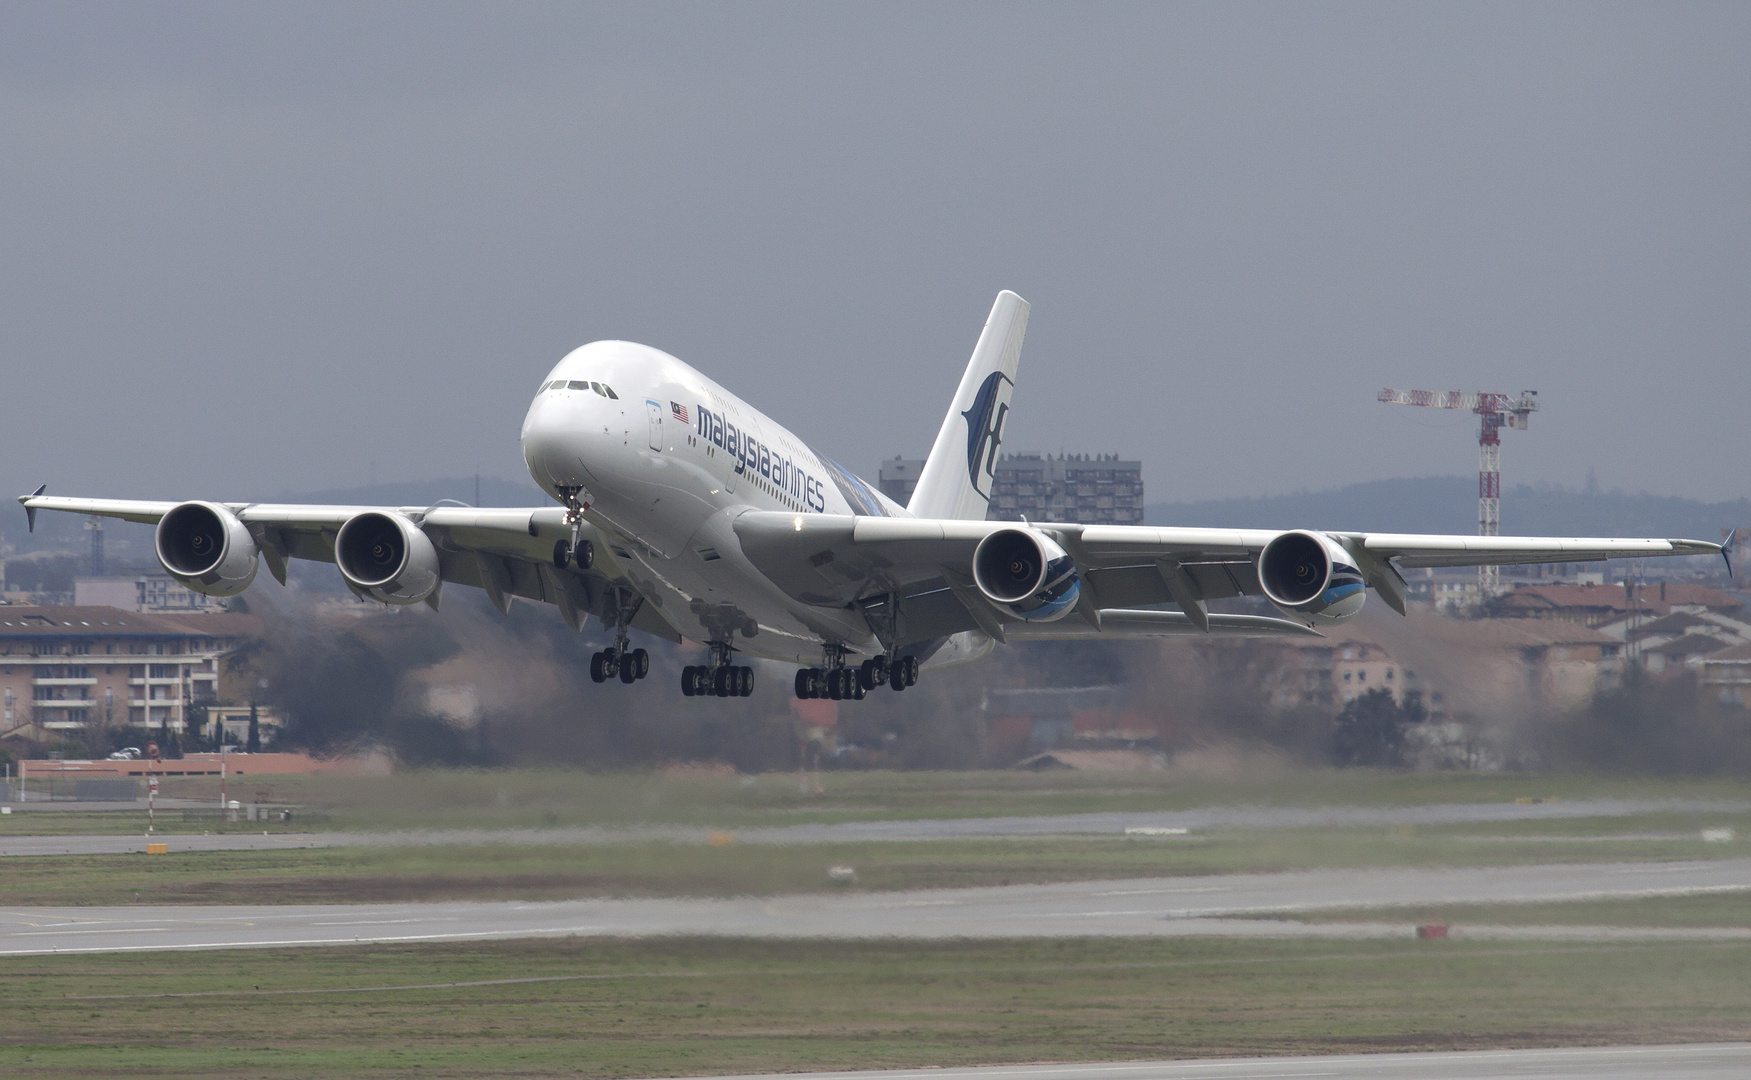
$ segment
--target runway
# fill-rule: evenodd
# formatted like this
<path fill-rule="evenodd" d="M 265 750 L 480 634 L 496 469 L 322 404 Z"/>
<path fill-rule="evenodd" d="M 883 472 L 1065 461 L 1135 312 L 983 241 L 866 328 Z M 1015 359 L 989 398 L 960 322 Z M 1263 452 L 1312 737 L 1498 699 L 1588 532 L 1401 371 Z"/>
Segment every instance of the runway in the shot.
<path fill-rule="evenodd" d="M 1520 821 L 1554 821 L 1660 813 L 1733 815 L 1751 813 L 1751 801 L 1727 800 L 1600 799 L 1536 804 L 1492 803 L 1362 807 L 1211 807 L 1169 812 L 1114 812 L 1061 815 L 841 822 L 723 829 L 713 826 L 662 825 L 490 830 L 459 829 L 358 832 L 167 834 L 151 837 L 182 851 L 275 850 L 298 847 L 518 844 L 581 845 L 650 842 L 705 843 L 714 833 L 729 831 L 741 843 L 778 844 L 923 841 L 1071 835 L 1124 835 L 1129 828 L 1205 830 L 1324 827 L 1333 828 L 1460 825 Z M 0 856 L 142 853 L 147 838 L 142 834 L 0 837 Z"/>
<path fill-rule="evenodd" d="M 1407 1054 L 1353 1055 L 1065 1065 L 1005 1066 L 857 1072 L 785 1074 L 785 1080 L 1286 1080 L 1290 1078 L 1354 1078 L 1358 1080 L 1603 1080 L 1653 1078 L 1660 1080 L 1729 1080 L 1751 1075 L 1751 1043 L 1631 1047 L 1600 1047 Z M 700 1078 L 700 1080 L 757 1080 L 753 1077 Z"/>
<path fill-rule="evenodd" d="M 1319 910 L 1392 906 L 1626 898 L 1751 891 L 1751 858 L 1700 862 L 1447 869 L 1335 870 L 914 891 L 717 899 L 618 899 L 551 902 L 464 902 L 356 905 L 60 908 L 0 910 L 0 954 L 266 947 L 558 936 L 628 936 L 697 935 L 780 938 L 970 938 L 1111 936 L 1410 937 L 1413 927 L 1383 923 L 1307 924 L 1267 916 Z M 1460 927 L 1455 936 L 1558 939 L 1751 939 L 1751 929 L 1631 930 L 1597 927 Z"/>

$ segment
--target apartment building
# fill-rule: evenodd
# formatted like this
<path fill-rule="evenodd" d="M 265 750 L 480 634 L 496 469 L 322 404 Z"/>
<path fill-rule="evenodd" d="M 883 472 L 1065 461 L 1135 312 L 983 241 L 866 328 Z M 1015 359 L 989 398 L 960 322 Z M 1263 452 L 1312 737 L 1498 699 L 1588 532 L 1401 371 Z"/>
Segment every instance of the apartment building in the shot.
<path fill-rule="evenodd" d="M 1140 460 L 1122 460 L 1116 455 L 1062 454 L 1058 455 L 1016 454 L 1001 456 L 995 466 L 987 519 L 1141 525 L 1144 519 L 1144 492 Z M 908 505 L 925 462 L 897 457 L 881 463 L 877 482 L 882 493 L 901 505 Z"/>
<path fill-rule="evenodd" d="M 227 685 L 227 659 L 244 643 L 261 635 L 259 619 L 239 614 L 177 615 L 147 614 L 105 606 L 42 607 L 7 605 L 0 612 L 0 735 L 48 735 L 84 729 L 88 724 L 152 726 L 167 724 L 172 731 L 183 731 L 194 705 L 219 702 L 238 691 Z"/>

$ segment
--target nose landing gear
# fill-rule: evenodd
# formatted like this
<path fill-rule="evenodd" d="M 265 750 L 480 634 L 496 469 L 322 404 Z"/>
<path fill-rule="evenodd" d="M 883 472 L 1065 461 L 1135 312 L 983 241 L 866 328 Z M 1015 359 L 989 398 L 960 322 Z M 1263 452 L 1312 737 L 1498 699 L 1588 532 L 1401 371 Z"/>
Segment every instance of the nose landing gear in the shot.
<path fill-rule="evenodd" d="M 575 486 L 565 486 L 558 489 L 562 501 L 566 508 L 564 522 L 570 529 L 569 539 L 561 538 L 555 542 L 552 560 L 556 569 L 564 570 L 573 562 L 580 570 L 589 570 L 593 564 L 593 544 L 582 537 L 583 512 L 591 506 L 583 488 Z"/>

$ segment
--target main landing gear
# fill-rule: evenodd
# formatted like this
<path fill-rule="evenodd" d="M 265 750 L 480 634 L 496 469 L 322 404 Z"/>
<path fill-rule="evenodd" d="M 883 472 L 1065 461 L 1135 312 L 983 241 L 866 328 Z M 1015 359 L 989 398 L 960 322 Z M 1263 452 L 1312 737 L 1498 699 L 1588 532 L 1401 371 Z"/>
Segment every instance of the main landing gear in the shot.
<path fill-rule="evenodd" d="M 711 642 L 712 663 L 708 665 L 690 665 L 683 668 L 681 679 L 682 693 L 687 696 L 746 697 L 752 694 L 754 680 L 752 667 L 730 665 L 731 649 L 729 643 Z"/>
<path fill-rule="evenodd" d="M 845 667 L 842 649 L 829 649 L 825 667 L 802 668 L 796 672 L 795 691 L 799 699 L 829 698 L 833 700 L 861 700 L 870 692 L 885 683 L 897 692 L 917 683 L 919 663 L 914 656 L 890 658 L 884 655 L 869 658 L 855 668 Z"/>
<path fill-rule="evenodd" d="M 643 601 L 635 595 L 616 587 L 611 598 L 611 611 L 616 630 L 614 645 L 593 655 L 590 664 L 590 674 L 593 681 L 599 684 L 617 676 L 623 684 L 631 684 L 647 676 L 650 669 L 649 655 L 644 648 L 629 649 L 628 625 Z"/>
<path fill-rule="evenodd" d="M 630 684 L 648 675 L 650 666 L 648 652 L 642 648 L 627 650 L 623 648 L 613 647 L 593 654 L 590 665 L 590 676 L 595 683 L 602 683 L 617 676 L 622 683 Z"/>

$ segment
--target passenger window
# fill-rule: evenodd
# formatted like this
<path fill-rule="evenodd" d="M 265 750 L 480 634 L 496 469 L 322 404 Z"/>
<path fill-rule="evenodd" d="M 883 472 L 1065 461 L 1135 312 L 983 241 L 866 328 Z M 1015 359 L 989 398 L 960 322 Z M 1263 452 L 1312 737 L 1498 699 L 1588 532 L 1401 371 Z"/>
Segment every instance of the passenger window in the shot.
<path fill-rule="evenodd" d="M 589 389 L 589 382 L 581 380 L 571 380 L 568 385 L 570 389 L 579 390 L 585 390 Z"/>

